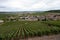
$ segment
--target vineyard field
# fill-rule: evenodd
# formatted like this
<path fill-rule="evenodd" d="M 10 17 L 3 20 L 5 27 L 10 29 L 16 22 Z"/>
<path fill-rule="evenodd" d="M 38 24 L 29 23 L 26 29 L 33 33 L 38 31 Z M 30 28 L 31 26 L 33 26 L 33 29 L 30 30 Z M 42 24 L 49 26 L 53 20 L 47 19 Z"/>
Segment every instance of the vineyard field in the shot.
<path fill-rule="evenodd" d="M 12 21 L 12 22 L 5 22 L 5 23 L 3 23 L 2 25 L 0 25 L 0 40 L 17 40 L 17 39 L 19 40 L 19 39 L 22 39 L 23 38 L 24 39 L 24 38 L 28 38 L 28 37 L 43 36 L 43 35 L 52 35 L 52 34 L 57 34 L 60 33 L 60 27 L 56 25 L 56 24 L 59 24 L 60 22 L 58 23 L 57 22 L 54 23 L 54 22 L 49 22 L 47 21 L 47 22 L 42 22 L 42 21 L 15 21 L 15 22 Z M 47 24 L 52 23 L 52 26 L 50 26 Z M 56 23 L 56 24 L 55 23 Z M 54 24 L 55 24 L 55 25 Z M 56 25 L 56 26 L 55 26 Z"/>

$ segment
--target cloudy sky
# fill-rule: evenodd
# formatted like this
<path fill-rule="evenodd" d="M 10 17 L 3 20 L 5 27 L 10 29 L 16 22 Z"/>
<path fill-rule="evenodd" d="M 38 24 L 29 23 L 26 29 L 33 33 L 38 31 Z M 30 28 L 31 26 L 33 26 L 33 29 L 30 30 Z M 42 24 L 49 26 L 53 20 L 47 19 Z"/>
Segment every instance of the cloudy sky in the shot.
<path fill-rule="evenodd" d="M 57 10 L 55 9 L 60 9 L 60 0 L 0 0 L 0 11 L 40 11 L 51 10 L 55 10 L 53 9 Z"/>

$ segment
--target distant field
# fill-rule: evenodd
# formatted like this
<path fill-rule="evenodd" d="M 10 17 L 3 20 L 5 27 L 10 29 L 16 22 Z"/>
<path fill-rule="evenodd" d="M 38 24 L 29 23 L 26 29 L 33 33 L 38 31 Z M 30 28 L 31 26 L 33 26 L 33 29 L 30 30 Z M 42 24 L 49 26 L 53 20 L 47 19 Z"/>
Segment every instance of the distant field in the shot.
<path fill-rule="evenodd" d="M 14 14 L 0 14 L 0 19 L 5 19 L 7 17 L 5 16 L 10 16 Z"/>

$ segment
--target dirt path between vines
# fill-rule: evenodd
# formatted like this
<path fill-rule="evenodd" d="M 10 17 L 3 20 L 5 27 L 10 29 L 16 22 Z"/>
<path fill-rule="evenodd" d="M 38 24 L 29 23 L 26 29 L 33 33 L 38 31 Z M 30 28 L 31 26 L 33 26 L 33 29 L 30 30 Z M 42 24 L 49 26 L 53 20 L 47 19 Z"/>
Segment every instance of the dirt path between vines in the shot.
<path fill-rule="evenodd" d="M 60 34 L 56 34 L 58 35 L 50 35 L 48 36 L 36 37 L 25 39 L 19 39 L 22 40 L 60 40 Z"/>

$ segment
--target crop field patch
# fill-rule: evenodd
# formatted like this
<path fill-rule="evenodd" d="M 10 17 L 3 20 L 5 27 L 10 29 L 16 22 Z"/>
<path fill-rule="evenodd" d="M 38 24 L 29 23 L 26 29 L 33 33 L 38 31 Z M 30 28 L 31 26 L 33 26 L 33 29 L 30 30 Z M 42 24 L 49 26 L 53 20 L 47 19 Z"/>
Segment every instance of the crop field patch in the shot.
<path fill-rule="evenodd" d="M 36 21 L 18 21 L 14 22 L 5 22 L 4 24 L 0 25 L 0 39 L 3 40 L 12 40 L 12 39 L 14 40 L 17 39 L 15 40 L 19 39 L 17 40 L 22 39 L 32 37 L 38 36 L 49 35 L 56 34 L 60 33 L 60 27 L 52 25 L 53 26 L 48 26 L 47 23 L 49 22 Z M 56 23 L 57 23 L 57 22 L 56 21 Z"/>

